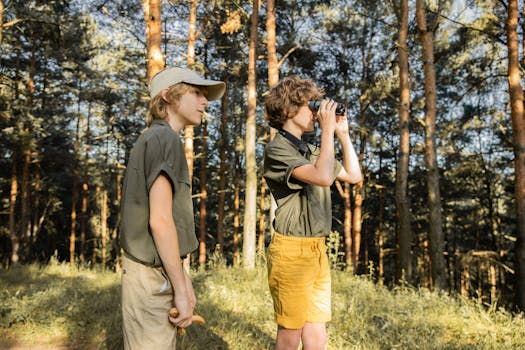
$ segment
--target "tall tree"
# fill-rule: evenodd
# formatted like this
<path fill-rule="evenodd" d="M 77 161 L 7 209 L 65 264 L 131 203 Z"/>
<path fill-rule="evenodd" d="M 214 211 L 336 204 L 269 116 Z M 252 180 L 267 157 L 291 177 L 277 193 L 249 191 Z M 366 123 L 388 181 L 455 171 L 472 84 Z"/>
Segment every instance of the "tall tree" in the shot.
<path fill-rule="evenodd" d="M 19 260 L 19 251 L 20 241 L 19 236 L 16 229 L 16 223 L 15 219 L 16 211 L 16 204 L 18 192 L 18 181 L 17 170 L 16 163 L 17 165 L 16 153 L 13 153 L 11 159 L 12 157 L 12 168 L 10 186 L 10 193 L 9 216 L 9 235 L 11 243 L 11 255 L 10 259 L 12 264 L 18 264 Z"/>
<path fill-rule="evenodd" d="M 75 263 L 76 242 L 77 220 L 77 206 L 78 198 L 79 176 L 78 165 L 79 161 L 80 143 L 80 134 L 81 114 L 78 110 L 77 115 L 76 132 L 75 132 L 73 169 L 73 180 L 71 200 L 71 208 L 70 217 L 71 221 L 69 243 L 69 262 L 72 267 Z M 80 111 L 80 98 L 81 84 L 80 80 L 78 80 L 78 108 Z"/>
<path fill-rule="evenodd" d="M 521 83 L 521 79 L 519 59 L 519 46 L 517 29 L 518 25 L 518 0 L 509 0 L 507 8 L 508 13 L 507 24 L 508 68 L 508 78 L 512 124 L 514 153 L 515 183 L 515 199 L 517 223 L 516 259 L 517 303 L 522 310 L 525 310 L 525 134 L 523 94 Z"/>
<path fill-rule="evenodd" d="M 3 0 L 0 0 L 0 47 L 2 46 L 3 36 L 3 23 L 4 25 L 3 17 L 4 7 Z"/>
<path fill-rule="evenodd" d="M 219 146 L 220 152 L 219 159 L 220 157 L 219 174 L 217 220 L 217 237 L 218 253 L 222 258 L 224 249 L 224 229 L 225 209 L 226 173 L 227 162 L 226 161 L 226 148 L 228 147 L 227 122 L 228 98 L 228 87 L 227 87 L 221 99 L 221 111 L 220 134 Z"/>
<path fill-rule="evenodd" d="M 248 113 L 246 123 L 245 150 L 246 158 L 246 180 L 244 224 L 243 239 L 243 267 L 252 269 L 255 265 L 255 248 L 256 244 L 255 239 L 256 228 L 257 194 L 257 170 L 255 149 L 256 137 L 256 100 L 257 96 L 256 89 L 256 53 L 258 30 L 258 14 L 259 0 L 253 0 L 253 8 L 251 18 L 248 65 Z"/>
<path fill-rule="evenodd" d="M 439 185 L 439 170 L 437 161 L 436 140 L 436 122 L 437 104 L 436 75 L 434 61 L 434 34 L 437 29 L 438 22 L 437 17 L 433 25 L 427 25 L 425 0 L 416 0 L 416 15 L 420 39 L 422 47 L 422 57 L 424 68 L 425 104 L 425 158 L 427 177 L 429 220 L 428 227 L 430 242 L 431 274 L 433 287 L 440 289 L 445 289 L 447 280 L 446 277 L 444 254 L 444 235 L 442 226 L 441 207 L 441 197 Z"/>
<path fill-rule="evenodd" d="M 395 194 L 398 229 L 398 243 L 396 278 L 398 281 L 402 278 L 410 283 L 412 279 L 412 272 L 411 251 L 412 235 L 410 219 L 410 209 L 408 191 L 409 140 L 410 87 L 409 76 L 407 39 L 408 33 L 408 0 L 400 0 L 398 19 L 399 24 L 397 49 L 398 53 L 399 77 L 400 98 L 399 105 L 399 139 L 398 161 L 397 165 Z"/>
<path fill-rule="evenodd" d="M 147 77 L 148 83 L 155 74 L 164 68 L 165 63 L 165 59 L 162 53 L 161 44 L 162 40 L 161 31 L 162 26 L 161 17 L 161 0 L 144 0 L 143 3 L 144 18 L 146 23 L 146 35 L 147 57 Z"/>
<path fill-rule="evenodd" d="M 279 64 L 277 55 L 276 42 L 275 0 L 266 0 L 266 29 L 267 51 L 268 81 L 268 88 L 270 89 L 277 85 L 279 80 Z M 270 192 L 270 232 L 272 235 L 274 231 L 273 222 L 277 206 L 276 202 L 272 194 Z M 270 127 L 270 139 L 272 139 L 276 133 L 275 128 Z"/>
<path fill-rule="evenodd" d="M 199 213 L 199 264 L 200 268 L 204 269 L 206 262 L 206 236 L 207 238 L 206 224 L 207 208 L 206 210 L 207 196 L 207 173 L 208 151 L 207 152 L 208 141 L 207 120 L 203 120 L 202 125 L 202 147 L 201 156 L 200 179 L 200 190 Z"/>
<path fill-rule="evenodd" d="M 198 0 L 191 0 L 190 3 L 189 28 L 188 38 L 187 55 L 187 65 L 191 70 L 195 65 L 195 44 L 197 33 L 196 29 L 197 17 L 197 4 Z M 191 124 L 184 127 L 184 141 L 185 153 L 189 171 L 190 185 L 192 184 L 193 180 L 194 156 L 194 128 Z"/>

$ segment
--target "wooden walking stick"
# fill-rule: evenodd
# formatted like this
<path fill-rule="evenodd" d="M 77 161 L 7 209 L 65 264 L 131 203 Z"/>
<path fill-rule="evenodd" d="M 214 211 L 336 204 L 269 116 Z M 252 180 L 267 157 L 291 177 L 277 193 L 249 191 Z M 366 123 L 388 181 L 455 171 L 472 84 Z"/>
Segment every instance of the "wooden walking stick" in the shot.
<path fill-rule="evenodd" d="M 192 323 L 197 323 L 201 325 L 203 325 L 205 324 L 205 320 L 202 316 L 195 314 L 192 317 Z M 178 310 L 174 307 L 170 309 L 169 314 L 171 317 L 176 318 L 179 314 Z M 184 328 L 182 328 L 178 327 L 177 331 L 179 335 L 184 335 L 186 332 Z"/>

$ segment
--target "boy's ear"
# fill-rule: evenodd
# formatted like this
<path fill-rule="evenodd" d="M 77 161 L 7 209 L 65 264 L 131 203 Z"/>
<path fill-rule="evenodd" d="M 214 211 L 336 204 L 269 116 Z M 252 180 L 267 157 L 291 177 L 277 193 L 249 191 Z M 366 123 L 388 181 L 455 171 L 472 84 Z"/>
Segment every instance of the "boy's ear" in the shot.
<path fill-rule="evenodd" d="M 167 88 L 163 90 L 162 89 L 161 94 L 162 99 L 165 103 L 169 103 L 167 96 L 167 93 L 169 89 Z"/>

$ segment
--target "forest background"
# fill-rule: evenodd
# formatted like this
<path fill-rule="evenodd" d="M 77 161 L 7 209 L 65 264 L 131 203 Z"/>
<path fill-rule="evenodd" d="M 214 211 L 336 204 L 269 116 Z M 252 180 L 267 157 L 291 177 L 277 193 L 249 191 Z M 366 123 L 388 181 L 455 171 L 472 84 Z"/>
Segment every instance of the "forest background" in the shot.
<path fill-rule="evenodd" d="M 523 2 L 487 0 L 413 1 L 337 0 L 300 0 L 118 1 L 105 0 L 51 1 L 0 1 L 0 71 L 0 186 L 2 193 L 0 224 L 0 254 L 3 269 L 34 262 L 47 263 L 50 259 L 119 271 L 119 208 L 122 181 L 129 150 L 145 125 L 148 102 L 147 83 L 152 75 L 165 66 L 189 66 L 209 78 L 227 81 L 227 91 L 221 101 L 210 103 L 203 126 L 184 129 L 186 153 L 191 170 L 199 248 L 186 263 L 202 270 L 230 264 L 250 269 L 262 262 L 271 233 L 272 199 L 261 175 L 263 148 L 273 134 L 264 119 L 264 95 L 282 77 L 295 74 L 314 80 L 329 96 L 347 105 L 352 135 L 366 179 L 354 187 L 336 182 L 333 186 L 333 231 L 329 238 L 331 268 L 369 276 L 379 284 L 399 283 L 452 292 L 513 308 L 525 308 L 525 158 L 522 88 L 524 32 Z"/>

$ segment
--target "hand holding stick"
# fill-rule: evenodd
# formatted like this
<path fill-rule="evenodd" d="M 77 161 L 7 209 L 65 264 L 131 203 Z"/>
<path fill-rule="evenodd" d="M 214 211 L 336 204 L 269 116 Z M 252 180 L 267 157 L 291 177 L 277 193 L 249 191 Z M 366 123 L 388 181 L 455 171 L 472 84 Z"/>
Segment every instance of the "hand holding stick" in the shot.
<path fill-rule="evenodd" d="M 197 323 L 203 325 L 205 324 L 205 320 L 202 316 L 195 314 L 192 317 L 192 323 Z M 174 307 L 170 309 L 169 314 L 171 317 L 176 318 L 179 314 L 178 309 Z M 185 333 L 185 329 L 183 328 L 178 328 L 177 332 L 178 332 L 179 335 L 184 335 Z"/>

